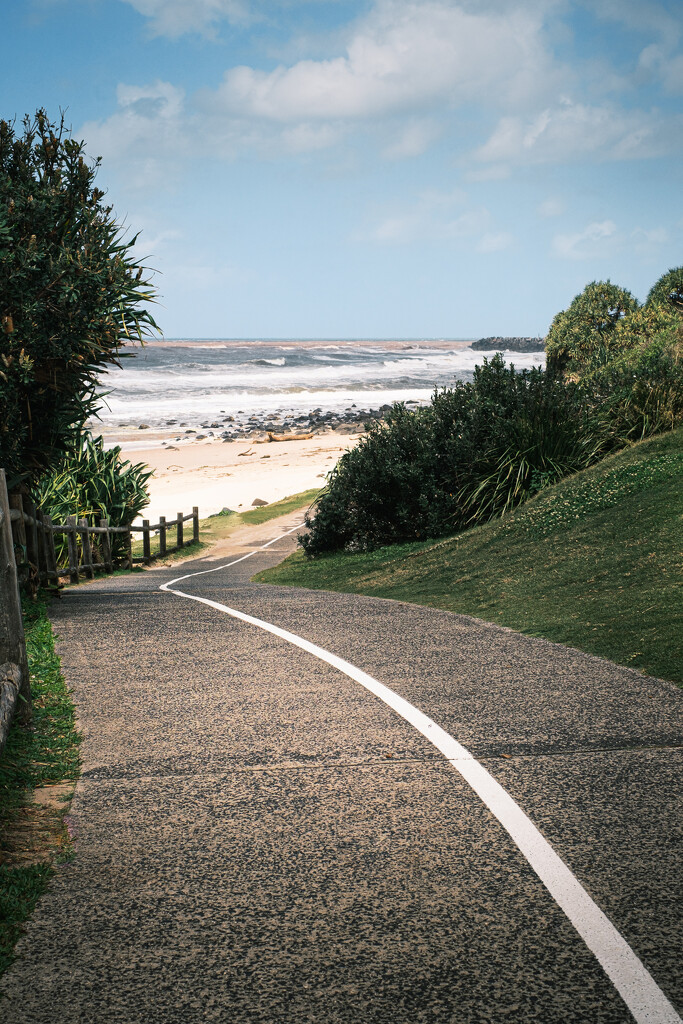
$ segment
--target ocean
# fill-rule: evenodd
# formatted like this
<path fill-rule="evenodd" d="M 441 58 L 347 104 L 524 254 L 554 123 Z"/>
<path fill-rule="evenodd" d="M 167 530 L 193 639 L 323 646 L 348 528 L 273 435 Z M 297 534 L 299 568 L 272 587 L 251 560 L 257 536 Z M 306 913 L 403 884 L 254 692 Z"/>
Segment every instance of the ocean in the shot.
<path fill-rule="evenodd" d="M 314 409 L 336 413 L 352 408 L 360 414 L 399 400 L 421 404 L 428 402 L 435 388 L 450 387 L 456 380 L 471 379 L 474 368 L 488 353 L 474 352 L 466 340 L 431 339 L 363 340 L 222 340 L 180 339 L 155 341 L 131 350 L 135 356 L 121 360 L 123 365 L 102 375 L 100 424 L 92 424 L 107 433 L 144 424 L 158 431 L 171 422 L 192 428 L 219 417 L 233 416 L 237 425 L 253 417 L 306 415 Z M 506 360 L 520 368 L 543 364 L 544 352 L 532 353 L 506 353 Z"/>

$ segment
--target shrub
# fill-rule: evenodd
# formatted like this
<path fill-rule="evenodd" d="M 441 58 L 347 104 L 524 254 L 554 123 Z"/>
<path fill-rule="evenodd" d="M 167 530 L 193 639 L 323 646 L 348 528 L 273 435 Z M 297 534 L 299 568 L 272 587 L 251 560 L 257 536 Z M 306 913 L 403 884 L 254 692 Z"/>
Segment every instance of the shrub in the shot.
<path fill-rule="evenodd" d="M 111 526 L 121 526 L 131 523 L 149 502 L 147 483 L 152 473 L 143 463 L 133 464 L 121 458 L 121 449 L 117 446 L 105 451 L 102 437 L 94 438 L 86 433 L 54 470 L 42 478 L 34 489 L 34 499 L 42 511 L 50 515 L 55 522 L 63 523 L 69 515 L 87 519 L 93 525 L 97 525 L 100 518 L 108 518 Z M 124 557 L 124 540 L 115 533 L 112 537 L 112 553 L 115 558 Z M 60 559 L 66 559 L 66 542 L 58 533 L 55 538 Z"/>
<path fill-rule="evenodd" d="M 387 544 L 448 534 L 507 511 L 548 484 L 597 460 L 607 443 L 584 401 L 583 390 L 537 368 L 518 372 L 498 355 L 475 369 L 473 382 L 458 382 L 454 387 L 435 394 L 429 407 L 411 413 L 398 403 L 384 424 L 374 423 L 357 447 L 341 457 L 314 512 L 305 519 L 310 532 L 300 540 L 308 555 L 339 549 L 369 550 Z"/>
<path fill-rule="evenodd" d="M 582 388 L 539 370 L 529 372 L 525 381 L 519 373 L 517 384 L 521 391 L 516 408 L 503 409 L 497 412 L 475 462 L 474 471 L 458 492 L 458 526 L 462 528 L 503 515 L 547 486 L 596 462 L 613 447 L 609 430 L 601 428 L 598 417 L 593 415 Z"/>
<path fill-rule="evenodd" d="M 358 446 L 343 455 L 332 472 L 328 487 L 315 507 L 315 518 L 306 517 L 309 534 L 301 539 L 308 554 L 348 547 L 363 550 L 409 538 L 436 535 L 438 522 L 448 514 L 453 497 L 438 490 L 437 445 L 433 418 L 427 408 L 411 412 L 399 403 L 394 405 L 385 423 L 375 422 L 368 425 L 368 432 Z"/>

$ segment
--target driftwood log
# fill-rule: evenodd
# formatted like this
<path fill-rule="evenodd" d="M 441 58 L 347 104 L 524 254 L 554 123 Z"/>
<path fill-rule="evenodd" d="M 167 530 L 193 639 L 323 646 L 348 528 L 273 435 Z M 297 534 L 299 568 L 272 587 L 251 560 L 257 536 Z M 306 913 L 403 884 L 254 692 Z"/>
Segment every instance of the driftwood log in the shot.
<path fill-rule="evenodd" d="M 268 431 L 268 437 L 270 441 L 277 442 L 281 442 L 295 440 L 306 440 L 310 439 L 314 436 L 314 432 L 297 434 L 285 434 L 287 435 L 278 434 Z"/>

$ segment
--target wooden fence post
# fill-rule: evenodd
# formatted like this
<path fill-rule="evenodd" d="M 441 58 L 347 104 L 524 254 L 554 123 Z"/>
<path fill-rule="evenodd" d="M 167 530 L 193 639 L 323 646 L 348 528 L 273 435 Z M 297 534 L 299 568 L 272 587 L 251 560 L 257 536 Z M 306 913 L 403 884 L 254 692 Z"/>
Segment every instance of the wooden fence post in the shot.
<path fill-rule="evenodd" d="M 66 516 L 69 569 L 69 577 L 72 584 L 79 584 L 79 553 L 78 555 L 76 516 Z"/>
<path fill-rule="evenodd" d="M 127 568 L 132 570 L 133 566 L 132 543 L 132 531 L 128 528 L 126 535 Z"/>
<path fill-rule="evenodd" d="M 43 514 L 44 533 L 46 548 L 46 562 L 48 583 L 51 577 L 58 585 L 59 579 L 57 573 L 57 565 L 53 526 L 51 517 L 47 514 Z"/>
<path fill-rule="evenodd" d="M 47 542 L 47 534 L 42 513 L 37 509 L 35 515 L 38 525 L 38 545 L 40 558 L 39 581 L 40 585 L 48 585 L 49 581 L 49 573 L 50 569 L 49 562 Z"/>
<path fill-rule="evenodd" d="M 180 549 L 184 546 L 183 535 L 183 512 L 178 512 L 176 517 L 177 527 L 177 536 L 176 540 L 177 548 Z"/>
<path fill-rule="evenodd" d="M 150 529 L 149 531 L 150 524 L 148 519 L 143 519 L 142 523 L 143 529 L 142 537 L 143 541 L 143 558 L 145 564 L 149 564 L 151 560 Z"/>
<path fill-rule="evenodd" d="M 20 517 L 13 522 L 12 529 L 14 543 L 21 548 L 22 553 L 21 562 L 28 563 L 26 526 L 23 518 L 24 514 L 23 499 L 21 493 L 14 493 L 8 497 L 10 508 L 20 513 Z M 29 574 L 28 567 L 17 567 L 19 581 L 23 582 L 28 578 Z"/>
<path fill-rule="evenodd" d="M 193 539 L 194 543 L 199 543 L 199 510 L 197 506 L 194 506 L 192 511 L 193 523 Z"/>
<path fill-rule="evenodd" d="M 30 721 L 32 709 L 30 689 L 30 678 L 26 654 L 25 640 L 11 525 L 10 510 L 4 469 L 0 469 L 0 750 L 4 746 L 9 726 L 16 710 L 20 720 L 26 723 Z"/>
<path fill-rule="evenodd" d="M 101 535 L 101 542 L 104 566 L 107 573 L 113 572 L 113 566 L 111 550 L 111 542 L 109 530 L 108 518 L 102 518 L 99 522 L 100 527 L 107 531 Z"/>
<path fill-rule="evenodd" d="M 83 563 L 86 576 L 91 579 L 94 579 L 95 573 L 93 566 L 92 548 L 91 544 L 87 518 L 84 517 L 79 520 L 83 558 Z"/>
<path fill-rule="evenodd" d="M 159 516 L 159 556 L 165 556 L 167 552 L 166 518 L 163 516 Z"/>
<path fill-rule="evenodd" d="M 26 524 L 27 548 L 27 559 L 30 565 L 34 567 L 39 577 L 40 574 L 40 555 L 38 539 L 38 529 L 36 523 L 36 507 L 30 498 L 26 497 L 23 502 L 25 512 L 33 521 Z M 31 574 L 31 570 L 29 570 L 29 575 Z"/>

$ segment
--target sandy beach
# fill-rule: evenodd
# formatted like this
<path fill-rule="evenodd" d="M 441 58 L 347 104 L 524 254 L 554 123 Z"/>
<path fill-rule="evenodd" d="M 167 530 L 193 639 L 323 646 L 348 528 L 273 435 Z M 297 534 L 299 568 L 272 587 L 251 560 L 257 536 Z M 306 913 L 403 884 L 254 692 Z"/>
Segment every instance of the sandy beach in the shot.
<path fill-rule="evenodd" d="M 244 440 L 227 443 L 215 439 L 173 443 L 161 448 L 159 437 L 150 438 L 148 447 L 124 448 L 123 457 L 135 462 L 144 462 L 155 471 L 149 482 L 150 504 L 142 515 L 154 523 L 161 514 L 172 519 L 179 512 L 188 513 L 196 504 L 203 519 L 226 508 L 243 511 L 251 507 L 255 499 L 269 503 L 302 491 L 324 486 L 326 477 L 344 451 L 356 444 L 361 434 L 324 431 L 307 440 L 275 442 Z"/>

